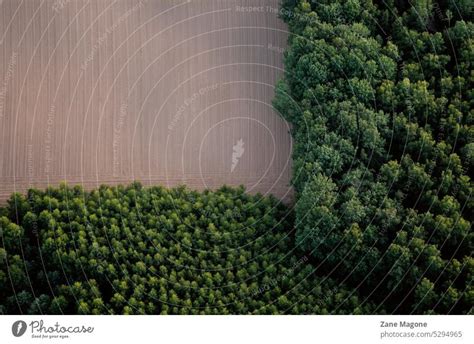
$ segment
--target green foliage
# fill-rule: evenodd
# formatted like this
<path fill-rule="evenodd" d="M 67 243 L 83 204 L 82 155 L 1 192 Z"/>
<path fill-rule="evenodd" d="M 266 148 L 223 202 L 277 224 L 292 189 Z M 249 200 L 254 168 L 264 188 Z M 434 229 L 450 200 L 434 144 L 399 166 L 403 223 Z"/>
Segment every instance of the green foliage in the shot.
<path fill-rule="evenodd" d="M 296 217 L 296 240 L 298 247 L 312 255 L 320 275 L 328 275 L 358 290 L 370 300 L 391 313 L 469 313 L 472 308 L 472 256 L 474 244 L 471 226 L 473 211 L 472 191 L 473 143 L 473 39 L 474 28 L 467 5 L 461 2 L 456 14 L 451 4 L 429 0 L 412 2 L 356 0 L 324 1 L 287 0 L 282 3 L 282 16 L 288 23 L 291 33 L 285 59 L 286 75 L 277 87 L 274 106 L 292 124 L 295 144 L 293 183 L 297 192 Z"/>
<path fill-rule="evenodd" d="M 0 228 L 2 240 L 0 248 L 0 312 L 6 313 L 51 314 L 282 314 L 368 313 L 376 307 L 369 304 L 360 306 L 357 296 L 331 280 L 314 277 L 314 267 L 307 263 L 308 258 L 295 253 L 290 229 L 291 213 L 275 199 L 245 194 L 243 188 L 235 189 L 224 187 L 217 191 L 194 192 L 181 187 L 169 190 L 160 187 L 142 188 L 137 182 L 128 187 L 104 187 L 88 192 L 62 185 L 59 189 L 49 188 L 45 192 L 30 190 L 27 197 L 13 195 L 7 209 L 13 218 L 0 217 Z"/>
<path fill-rule="evenodd" d="M 30 190 L 27 197 L 15 193 L 5 209 L 0 209 L 0 313 L 135 314 L 272 314 L 463 313 L 473 313 L 474 289 L 472 170 L 474 164 L 473 21 L 469 1 L 288 0 L 282 0 L 280 15 L 290 26 L 289 47 L 285 54 L 286 76 L 276 86 L 275 108 L 291 123 L 294 141 L 292 182 L 297 196 L 294 214 L 272 198 L 246 195 L 243 190 L 224 187 L 217 191 L 193 192 L 181 187 L 169 190 L 157 186 L 147 189 L 136 183 L 126 187 L 104 187 L 88 192 L 64 185 L 44 191 Z"/>

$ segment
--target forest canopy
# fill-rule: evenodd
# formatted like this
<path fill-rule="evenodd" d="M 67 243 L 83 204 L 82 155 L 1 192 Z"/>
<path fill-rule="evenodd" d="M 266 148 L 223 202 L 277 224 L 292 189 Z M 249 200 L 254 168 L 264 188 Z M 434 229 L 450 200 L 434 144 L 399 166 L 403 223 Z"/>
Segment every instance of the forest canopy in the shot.
<path fill-rule="evenodd" d="M 284 314 L 331 313 L 338 314 L 371 312 L 375 307 L 369 304 L 361 305 L 361 300 L 342 285 L 326 278 L 314 277 L 314 267 L 306 263 L 309 258 L 294 251 L 290 211 L 274 198 L 247 195 L 242 188 L 235 189 L 224 187 L 216 191 L 195 192 L 184 188 L 167 189 L 160 187 L 143 188 L 138 182 L 126 187 L 102 187 L 87 193 L 80 187 L 49 188 L 44 191 L 30 190 L 27 197 L 15 193 L 0 215 L 0 314 Z"/>
<path fill-rule="evenodd" d="M 295 221 L 297 246 L 313 258 L 319 273 L 345 283 L 390 313 L 467 313 L 472 311 L 474 292 L 472 288 L 474 262 L 472 256 L 474 244 L 471 226 L 473 214 L 472 185 L 474 118 L 473 108 L 474 54 L 472 8 L 467 1 L 401 1 L 335 0 L 325 1 L 285 0 L 280 14 L 288 24 L 290 32 L 289 46 L 285 56 L 285 78 L 278 84 L 274 106 L 293 126 L 292 134 L 295 141 L 293 183 L 297 193 Z"/>
<path fill-rule="evenodd" d="M 170 189 L 157 186 L 146 188 L 137 183 L 126 186 L 103 186 L 91 191 L 65 185 L 44 190 L 30 189 L 27 195 L 13 194 L 7 205 L 0 209 L 0 314 L 473 314 L 474 251 L 472 181 L 474 162 L 474 72 L 473 13 L 471 1 L 283 0 L 280 15 L 288 25 L 289 35 L 284 77 L 276 86 L 274 106 L 291 125 L 293 141 L 293 185 L 296 196 L 294 204 L 286 207 L 273 197 L 247 194 L 243 188 L 224 187 L 215 191 L 194 191 L 181 187 Z"/>

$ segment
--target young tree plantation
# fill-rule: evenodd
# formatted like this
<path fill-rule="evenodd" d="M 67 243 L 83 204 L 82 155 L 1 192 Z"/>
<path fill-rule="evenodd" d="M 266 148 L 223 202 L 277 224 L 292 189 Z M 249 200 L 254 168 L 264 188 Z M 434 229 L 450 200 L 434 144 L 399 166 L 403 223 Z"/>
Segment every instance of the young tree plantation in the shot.
<path fill-rule="evenodd" d="M 361 305 L 361 300 L 342 285 L 330 279 L 314 276 L 314 267 L 307 263 L 308 258 L 296 250 L 293 245 L 291 213 L 275 199 L 248 195 L 243 190 L 224 187 L 218 191 L 198 193 L 184 188 L 166 189 L 159 187 L 145 188 L 136 183 L 126 187 L 105 187 L 86 193 L 79 187 L 70 188 L 64 185 L 57 189 L 50 188 L 43 192 L 32 189 L 26 198 L 17 194 L 13 195 L 0 218 L 0 227 L 2 239 L 0 281 L 0 313 L 47 314 L 250 314 L 365 313 L 373 311 L 374 306 L 370 304 Z"/>

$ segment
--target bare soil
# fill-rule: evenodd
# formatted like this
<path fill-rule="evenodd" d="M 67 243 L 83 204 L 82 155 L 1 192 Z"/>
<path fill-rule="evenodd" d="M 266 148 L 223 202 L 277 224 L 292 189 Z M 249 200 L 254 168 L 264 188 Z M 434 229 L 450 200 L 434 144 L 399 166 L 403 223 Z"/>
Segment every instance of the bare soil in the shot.
<path fill-rule="evenodd" d="M 4 202 L 12 192 L 23 192 L 32 187 L 44 187 L 64 181 L 70 184 L 81 184 L 88 189 L 104 184 L 125 184 L 137 179 L 145 185 L 158 184 L 169 186 L 184 184 L 194 189 L 214 188 L 224 185 L 245 185 L 248 191 L 274 195 L 283 200 L 291 200 L 291 140 L 288 124 L 276 113 L 271 104 L 276 83 L 283 73 L 282 52 L 286 45 L 287 29 L 277 15 L 278 0 L 255 1 L 87 0 L 0 0 L 0 201 Z"/>

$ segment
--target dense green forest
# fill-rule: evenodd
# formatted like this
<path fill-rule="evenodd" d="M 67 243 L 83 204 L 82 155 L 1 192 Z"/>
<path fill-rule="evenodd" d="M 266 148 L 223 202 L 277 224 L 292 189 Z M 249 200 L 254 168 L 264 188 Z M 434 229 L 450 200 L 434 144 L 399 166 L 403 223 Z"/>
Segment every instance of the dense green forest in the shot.
<path fill-rule="evenodd" d="M 376 307 L 365 304 L 343 286 L 327 278 L 316 277 L 307 257 L 296 252 L 293 245 L 291 212 L 274 198 L 247 195 L 243 190 L 224 187 L 217 191 L 195 192 L 183 187 L 169 190 L 160 187 L 144 188 L 137 183 L 125 187 L 105 187 L 86 193 L 79 187 L 70 188 L 64 185 L 57 189 L 50 188 L 45 191 L 30 190 L 27 197 L 17 194 L 13 195 L 0 218 L 2 244 L 0 250 L 0 313 L 53 314 L 241 314 L 371 313 Z"/>
<path fill-rule="evenodd" d="M 282 0 L 281 15 L 289 27 L 289 42 L 285 57 L 285 75 L 276 88 L 274 106 L 291 125 L 294 142 L 292 182 L 296 193 L 295 205 L 285 206 L 273 197 L 246 194 L 244 189 L 224 187 L 216 191 L 194 192 L 183 187 L 172 189 L 158 187 L 144 188 L 138 183 L 89 191 L 69 186 L 29 191 L 27 195 L 14 194 L 4 208 L 0 208 L 0 314 L 375 314 L 473 314 L 474 288 L 472 171 L 474 166 L 474 74 L 473 9 L 470 1 Z"/>
<path fill-rule="evenodd" d="M 472 4 L 468 1 L 381 1 L 359 0 L 299 1 L 285 0 L 281 11 L 291 33 L 285 59 L 286 77 L 278 86 L 275 108 L 292 124 L 295 142 L 293 183 L 298 195 L 295 211 L 296 245 L 310 255 L 319 275 L 329 276 L 348 286 L 390 313 L 464 313 L 472 311 L 474 292 L 472 285 L 474 273 L 472 220 L 473 208 L 471 175 L 474 162 L 473 94 L 474 32 Z"/>

